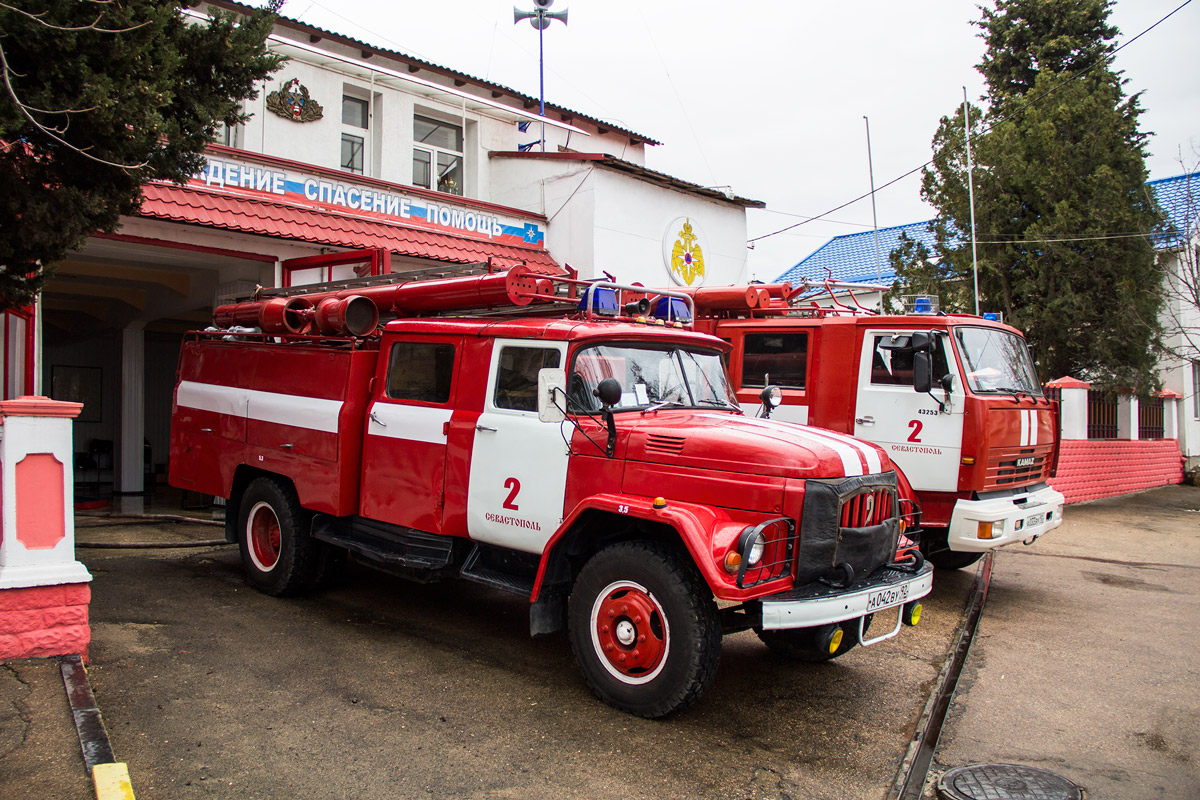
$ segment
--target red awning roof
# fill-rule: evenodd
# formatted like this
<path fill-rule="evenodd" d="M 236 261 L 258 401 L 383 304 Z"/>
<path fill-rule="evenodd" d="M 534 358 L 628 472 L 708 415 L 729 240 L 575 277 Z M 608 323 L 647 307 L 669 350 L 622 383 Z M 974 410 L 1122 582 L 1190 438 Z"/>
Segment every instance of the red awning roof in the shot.
<path fill-rule="evenodd" d="M 236 197 L 170 184 L 150 183 L 143 186 L 144 199 L 140 211 L 143 216 L 269 236 L 351 248 L 382 247 L 401 255 L 459 264 L 485 261 L 490 257 L 525 264 L 535 271 L 550 274 L 562 274 L 566 271 L 545 251 L 483 241 L 330 212 L 307 209 L 288 204 Z"/>

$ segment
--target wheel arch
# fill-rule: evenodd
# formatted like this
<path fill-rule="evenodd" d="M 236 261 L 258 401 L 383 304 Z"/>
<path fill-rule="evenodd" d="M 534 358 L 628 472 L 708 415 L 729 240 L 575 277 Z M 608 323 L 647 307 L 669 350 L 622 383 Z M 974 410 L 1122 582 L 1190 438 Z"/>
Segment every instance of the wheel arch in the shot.
<path fill-rule="evenodd" d="M 226 505 L 224 534 L 227 542 L 235 544 L 238 540 L 238 524 L 241 501 L 247 487 L 257 478 L 264 477 L 273 479 L 286 489 L 296 495 L 297 491 L 292 479 L 284 475 L 242 464 L 238 466 L 235 470 Z"/>

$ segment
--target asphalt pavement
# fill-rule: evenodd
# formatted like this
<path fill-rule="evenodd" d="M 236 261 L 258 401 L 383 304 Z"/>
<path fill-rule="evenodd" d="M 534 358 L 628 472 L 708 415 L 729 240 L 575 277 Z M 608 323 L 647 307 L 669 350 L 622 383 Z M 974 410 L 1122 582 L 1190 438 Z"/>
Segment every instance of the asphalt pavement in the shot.
<path fill-rule="evenodd" d="M 114 550 L 80 547 L 79 556 L 93 573 L 91 681 L 118 760 L 128 763 L 137 798 L 429 797 L 770 798 L 884 798 L 954 640 L 975 575 L 970 569 L 938 576 L 923 624 L 888 642 L 854 651 L 832 664 L 812 666 L 781 662 L 748 633 L 727 638 L 717 682 L 697 705 L 663 722 L 635 719 L 596 702 L 577 674 L 565 638 L 527 639 L 524 603 L 460 581 L 422 587 L 359 569 L 342 588 L 305 598 L 269 599 L 243 583 L 235 547 Z M 935 756 L 930 788 L 940 771 L 965 764 L 1016 763 L 1045 768 L 1085 786 L 1089 799 L 1200 798 L 1200 642 L 1195 605 L 1200 596 L 1200 488 L 1168 487 L 1138 495 L 1069 507 L 1063 527 L 1033 545 L 999 552 L 984 613 Z M 7 800 L 92 797 L 56 660 L 6 661 L 0 669 L 0 795 Z M 220 529 L 191 523 L 81 523 L 80 543 L 202 543 L 219 537 Z"/>

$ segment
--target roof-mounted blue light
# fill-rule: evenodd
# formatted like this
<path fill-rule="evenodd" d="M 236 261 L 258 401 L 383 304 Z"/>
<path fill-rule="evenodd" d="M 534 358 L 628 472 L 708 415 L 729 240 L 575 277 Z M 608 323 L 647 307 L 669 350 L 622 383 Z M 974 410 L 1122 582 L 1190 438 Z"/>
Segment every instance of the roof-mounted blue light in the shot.
<path fill-rule="evenodd" d="M 616 289 L 604 287 L 592 287 L 581 294 L 578 307 L 579 311 L 590 311 L 598 315 L 611 316 L 617 316 L 619 312 L 618 295 Z"/>
<path fill-rule="evenodd" d="M 652 317 L 666 321 L 688 323 L 692 321 L 691 314 L 687 302 L 681 298 L 673 297 L 660 297 L 655 301 Z"/>

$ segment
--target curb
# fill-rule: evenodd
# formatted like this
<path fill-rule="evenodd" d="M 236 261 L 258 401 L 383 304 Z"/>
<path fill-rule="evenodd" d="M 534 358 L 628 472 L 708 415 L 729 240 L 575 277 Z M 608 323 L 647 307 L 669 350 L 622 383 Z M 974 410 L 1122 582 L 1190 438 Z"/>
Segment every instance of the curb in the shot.
<path fill-rule="evenodd" d="M 97 800 L 135 800 L 126 764 L 115 762 L 107 732 L 88 680 L 86 670 L 79 655 L 66 655 L 59 658 L 60 668 L 86 767 L 92 778 Z"/>

